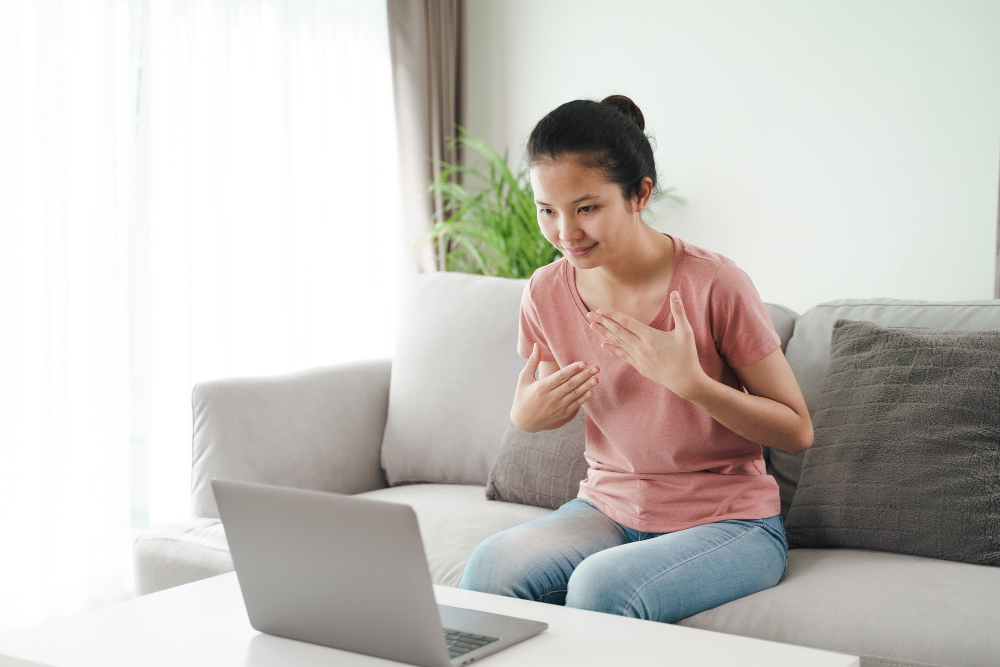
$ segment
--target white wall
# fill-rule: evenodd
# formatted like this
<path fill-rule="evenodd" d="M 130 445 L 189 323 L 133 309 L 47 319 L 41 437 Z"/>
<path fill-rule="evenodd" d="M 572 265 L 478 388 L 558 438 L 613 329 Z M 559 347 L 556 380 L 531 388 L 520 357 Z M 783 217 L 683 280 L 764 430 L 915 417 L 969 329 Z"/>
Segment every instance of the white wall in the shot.
<path fill-rule="evenodd" d="M 666 200 L 647 219 L 655 228 L 730 257 L 750 274 L 765 301 L 781 303 L 801 313 L 818 302 L 843 298 L 887 297 L 932 300 L 988 299 L 993 297 L 1000 173 L 1000 0 L 802 1 L 696 0 L 468 0 L 468 127 L 500 151 L 509 145 L 512 162 L 523 160 L 523 146 L 534 124 L 550 110 L 568 100 L 625 93 L 642 108 L 654 145 L 662 186 L 675 186 L 686 205 Z"/>

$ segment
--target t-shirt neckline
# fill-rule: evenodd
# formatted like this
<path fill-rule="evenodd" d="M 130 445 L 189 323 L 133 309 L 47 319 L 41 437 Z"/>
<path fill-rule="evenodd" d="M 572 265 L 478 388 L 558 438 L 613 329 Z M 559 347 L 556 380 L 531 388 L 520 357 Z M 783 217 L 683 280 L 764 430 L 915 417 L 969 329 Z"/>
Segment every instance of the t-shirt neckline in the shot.
<path fill-rule="evenodd" d="M 646 325 L 655 328 L 659 328 L 666 316 L 670 311 L 670 296 L 675 289 L 679 281 L 679 267 L 683 258 L 682 243 L 680 239 L 665 232 L 660 233 L 671 238 L 674 243 L 674 260 L 672 272 L 667 292 L 659 311 L 654 317 L 653 321 Z M 581 315 L 589 326 L 590 322 L 586 317 L 588 311 L 576 287 L 575 278 L 575 267 L 568 259 L 564 258 L 564 264 L 563 277 Z"/>

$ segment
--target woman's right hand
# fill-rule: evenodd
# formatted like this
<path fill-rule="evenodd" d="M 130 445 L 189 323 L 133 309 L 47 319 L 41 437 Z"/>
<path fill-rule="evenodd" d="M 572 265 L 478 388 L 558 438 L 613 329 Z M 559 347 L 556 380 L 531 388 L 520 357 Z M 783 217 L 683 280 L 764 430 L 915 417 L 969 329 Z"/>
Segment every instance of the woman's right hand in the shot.
<path fill-rule="evenodd" d="M 526 364 L 519 375 L 513 406 L 510 415 L 512 423 L 521 430 L 535 432 L 568 417 L 593 396 L 593 391 L 598 382 L 597 375 L 600 368 L 587 366 L 584 361 L 571 364 L 547 376 L 534 379 L 540 360 L 540 354 L 536 343 Z"/>

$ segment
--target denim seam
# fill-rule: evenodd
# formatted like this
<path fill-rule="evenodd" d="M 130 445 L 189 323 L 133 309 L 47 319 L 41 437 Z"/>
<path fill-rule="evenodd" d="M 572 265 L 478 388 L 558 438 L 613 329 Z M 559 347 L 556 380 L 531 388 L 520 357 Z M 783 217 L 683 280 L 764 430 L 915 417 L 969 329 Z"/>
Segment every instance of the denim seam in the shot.
<path fill-rule="evenodd" d="M 752 531 L 749 530 L 713 548 L 695 555 L 659 573 L 642 584 L 633 595 L 626 605 L 626 610 L 630 607 L 634 609 L 633 602 L 639 594 L 649 583 L 679 566 L 724 546 L 748 534 Z M 754 528 L 763 530 L 760 526 L 755 525 Z"/>
<path fill-rule="evenodd" d="M 543 598 L 554 593 L 564 592 L 568 592 L 564 589 L 560 589 L 562 590 L 555 590 L 549 591 L 545 593 L 541 596 L 533 600 L 536 602 L 540 602 L 542 598 Z"/>

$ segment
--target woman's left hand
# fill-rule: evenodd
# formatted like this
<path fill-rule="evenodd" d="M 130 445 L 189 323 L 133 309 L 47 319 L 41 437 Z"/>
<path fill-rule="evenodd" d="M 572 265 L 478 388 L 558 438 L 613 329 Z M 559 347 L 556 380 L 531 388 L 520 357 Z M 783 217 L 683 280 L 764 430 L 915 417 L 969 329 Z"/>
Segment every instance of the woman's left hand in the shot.
<path fill-rule="evenodd" d="M 675 323 L 673 331 L 665 332 L 642 323 L 635 319 L 615 310 L 601 308 L 586 315 L 591 322 L 591 327 L 610 341 L 601 344 L 602 349 L 608 349 L 626 361 L 645 377 L 669 389 L 682 398 L 688 399 L 696 393 L 708 377 L 700 365 L 693 328 L 687 319 L 678 291 L 671 293 L 671 306 Z"/>

